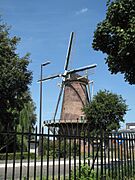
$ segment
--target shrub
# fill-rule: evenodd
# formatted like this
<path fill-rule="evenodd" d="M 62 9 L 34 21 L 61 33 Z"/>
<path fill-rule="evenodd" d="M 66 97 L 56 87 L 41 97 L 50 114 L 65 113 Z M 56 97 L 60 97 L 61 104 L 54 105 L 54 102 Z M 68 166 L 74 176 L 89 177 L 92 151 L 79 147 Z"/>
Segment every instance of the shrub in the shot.
<path fill-rule="evenodd" d="M 91 171 L 91 167 L 86 164 L 87 165 L 82 165 L 79 173 L 79 169 L 77 169 L 76 176 L 76 180 L 96 180 L 96 174 L 92 169 Z M 71 179 L 74 180 L 74 175 L 72 171 Z"/>
<path fill-rule="evenodd" d="M 13 160 L 14 156 L 14 153 L 8 153 L 8 160 Z M 5 160 L 6 158 L 6 153 L 1 153 L 0 156 L 0 160 Z M 15 159 L 21 159 L 21 154 L 22 153 L 18 152 L 15 154 Z M 27 159 L 28 157 L 28 152 L 23 152 L 23 158 L 22 156 L 23 159 Z M 35 154 L 34 153 L 30 153 L 30 158 L 33 159 L 34 159 Z"/>

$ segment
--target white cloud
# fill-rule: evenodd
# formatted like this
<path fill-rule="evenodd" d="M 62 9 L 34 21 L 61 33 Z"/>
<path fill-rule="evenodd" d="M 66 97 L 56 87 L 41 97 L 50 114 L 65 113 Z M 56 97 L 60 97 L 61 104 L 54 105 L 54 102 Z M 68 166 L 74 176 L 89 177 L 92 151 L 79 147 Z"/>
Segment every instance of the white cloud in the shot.
<path fill-rule="evenodd" d="M 76 15 L 82 14 L 87 12 L 88 10 L 88 8 L 84 8 L 76 12 Z"/>

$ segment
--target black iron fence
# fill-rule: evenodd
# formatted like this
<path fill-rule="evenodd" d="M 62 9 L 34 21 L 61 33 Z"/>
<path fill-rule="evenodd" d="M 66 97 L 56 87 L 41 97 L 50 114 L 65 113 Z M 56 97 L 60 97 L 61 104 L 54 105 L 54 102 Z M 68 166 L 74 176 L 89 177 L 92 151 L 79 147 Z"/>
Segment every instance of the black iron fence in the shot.
<path fill-rule="evenodd" d="M 27 132 L 23 130 L 20 132 L 6 132 L 0 133 L 0 140 L 1 144 L 0 151 L 0 180 L 28 179 L 33 180 L 47 180 L 51 179 L 56 180 L 65 179 L 63 180 L 69 179 L 76 180 L 80 178 L 85 179 L 119 179 L 123 180 L 126 179 L 134 179 L 135 175 L 135 132 L 115 132 L 108 134 L 101 131 L 101 133 L 96 135 L 92 135 L 88 129 L 84 131 L 79 131 L 77 132 L 70 128 L 68 133 L 61 133 L 54 127 L 52 128 L 43 128 L 41 134 L 37 133 L 37 127 L 35 133 Z"/>

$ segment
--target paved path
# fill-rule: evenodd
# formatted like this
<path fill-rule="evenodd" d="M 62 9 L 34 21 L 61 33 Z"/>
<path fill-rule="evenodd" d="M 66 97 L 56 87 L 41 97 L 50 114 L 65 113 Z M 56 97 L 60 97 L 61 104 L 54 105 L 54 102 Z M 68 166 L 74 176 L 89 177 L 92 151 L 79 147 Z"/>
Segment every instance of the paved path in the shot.
<path fill-rule="evenodd" d="M 54 170 L 54 175 L 57 176 L 58 176 L 59 169 L 61 177 L 64 173 L 68 175 L 69 173 L 69 160 L 66 160 L 64 163 L 64 160 L 61 160 L 59 164 L 59 161 L 57 160 L 56 159 L 54 163 L 52 160 L 47 163 L 47 161 L 43 161 L 42 168 L 42 175 L 45 176 L 46 176 L 47 172 L 47 164 L 49 167 L 49 176 L 52 176 Z M 18 162 L 15 163 L 14 180 L 18 180 L 20 177 L 20 166 L 21 166 L 20 162 L 16 161 Z M 9 163 L 7 165 L 7 180 L 9 179 L 11 180 L 13 171 L 13 162 L 9 161 Z M 27 177 L 28 163 L 24 160 L 25 162 L 22 163 L 22 177 Z M 29 175 L 30 177 L 34 177 L 34 170 L 35 165 L 34 161 L 33 161 L 29 163 Z M 3 180 L 5 175 L 5 164 L 1 162 L 0 167 L 0 180 Z M 36 176 L 40 177 L 41 167 L 41 162 L 38 160 L 36 163 Z M 99 158 L 97 163 L 97 159 L 94 164 L 95 164 L 94 167 L 96 167 L 98 163 L 98 167 L 100 168 L 101 161 Z M 70 162 L 71 168 L 72 170 L 75 162 L 73 158 Z M 106 159 L 106 166 L 111 166 L 113 162 L 109 162 L 109 165 L 108 163 L 108 159 Z M 79 161 L 80 160 L 76 159 L 76 166 L 79 166 Z M 92 160 L 89 161 L 91 167 L 93 163 L 93 162 L 93 160 Z M 84 163 L 84 160 L 81 160 L 81 164 L 83 164 Z M 116 160 L 118 162 L 119 162 L 117 158 Z M 87 161 L 89 160 L 85 161 L 85 162 L 89 162 Z"/>

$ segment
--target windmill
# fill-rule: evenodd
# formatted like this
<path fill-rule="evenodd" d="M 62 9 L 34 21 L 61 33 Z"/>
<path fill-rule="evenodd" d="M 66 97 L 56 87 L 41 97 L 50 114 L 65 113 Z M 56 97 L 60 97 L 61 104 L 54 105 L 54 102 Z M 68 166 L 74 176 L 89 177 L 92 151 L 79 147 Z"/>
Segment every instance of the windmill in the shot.
<path fill-rule="evenodd" d="M 46 81 L 52 79 L 58 78 L 61 77 L 62 79 L 62 81 L 59 94 L 57 103 L 53 118 L 53 122 L 55 122 L 56 117 L 59 106 L 62 96 L 63 94 L 62 106 L 60 118 L 60 122 L 64 122 L 68 123 L 69 121 L 76 122 L 79 120 L 81 120 L 83 117 L 82 109 L 84 105 L 88 102 L 89 102 L 89 96 L 88 92 L 89 80 L 85 76 L 81 76 L 77 73 L 83 72 L 87 70 L 92 69 L 96 67 L 96 64 L 94 64 L 70 70 L 69 67 L 69 63 L 71 52 L 73 40 L 74 32 L 72 32 L 70 36 L 70 38 L 67 53 L 64 69 L 64 72 L 60 74 L 56 74 L 42 79 L 42 81 Z"/>

